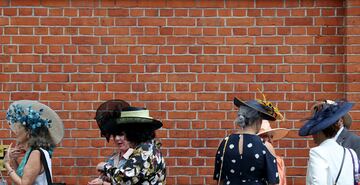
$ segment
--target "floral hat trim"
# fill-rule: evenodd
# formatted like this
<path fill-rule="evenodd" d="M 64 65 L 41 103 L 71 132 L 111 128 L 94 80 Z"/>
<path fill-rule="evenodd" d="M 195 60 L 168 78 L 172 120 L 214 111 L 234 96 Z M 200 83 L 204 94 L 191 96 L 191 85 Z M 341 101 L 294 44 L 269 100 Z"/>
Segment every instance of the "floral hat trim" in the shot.
<path fill-rule="evenodd" d="M 263 105 L 264 109 L 268 112 L 267 113 L 275 118 L 277 119 L 275 120 L 283 120 L 284 118 L 282 114 L 280 113 L 279 109 L 270 102 L 266 100 L 266 96 L 262 93 L 261 93 L 263 97 L 262 101 L 261 99 L 256 99 L 256 100 L 259 104 Z"/>
<path fill-rule="evenodd" d="M 24 111 L 24 109 L 21 105 L 17 104 L 16 105 L 12 105 L 14 109 L 9 109 L 6 115 L 6 120 L 8 120 L 9 124 L 12 125 L 17 122 L 21 123 L 21 124 L 27 128 L 33 133 L 37 128 L 46 127 L 51 128 L 51 120 L 42 118 L 41 116 L 43 112 L 44 109 L 40 109 L 39 111 L 32 109 L 32 106 L 28 106 Z"/>

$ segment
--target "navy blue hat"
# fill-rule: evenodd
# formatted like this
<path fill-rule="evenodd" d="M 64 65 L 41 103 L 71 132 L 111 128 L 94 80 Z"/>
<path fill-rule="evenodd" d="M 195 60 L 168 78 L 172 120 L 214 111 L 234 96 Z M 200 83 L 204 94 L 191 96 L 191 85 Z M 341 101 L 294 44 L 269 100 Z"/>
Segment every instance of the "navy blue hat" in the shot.
<path fill-rule="evenodd" d="M 282 120 L 283 118 L 283 117 L 276 107 L 272 105 L 272 103 L 265 100 L 253 100 L 247 101 L 245 102 L 235 97 L 234 100 L 234 104 L 238 107 L 242 106 L 246 106 L 254 109 L 261 113 L 262 118 L 266 120 L 273 121 L 278 120 Z"/>
<path fill-rule="evenodd" d="M 335 102 L 329 103 L 324 103 L 321 108 L 317 110 L 309 120 L 300 128 L 299 133 L 300 136 L 306 136 L 315 134 L 321 131 L 334 124 L 342 117 L 350 111 L 354 104 L 349 102 L 343 101 L 339 101 Z"/>

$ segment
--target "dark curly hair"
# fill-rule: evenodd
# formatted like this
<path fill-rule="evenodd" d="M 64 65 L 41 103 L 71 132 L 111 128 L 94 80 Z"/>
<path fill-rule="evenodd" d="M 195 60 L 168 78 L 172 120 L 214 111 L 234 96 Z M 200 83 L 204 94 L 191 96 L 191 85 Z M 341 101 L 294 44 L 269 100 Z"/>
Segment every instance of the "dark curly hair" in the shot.
<path fill-rule="evenodd" d="M 122 129 L 116 131 L 110 134 L 114 136 L 117 135 L 121 135 L 125 134 L 125 136 L 127 140 L 128 141 L 135 146 L 139 145 L 139 144 L 153 140 L 156 136 L 155 132 L 154 130 L 150 130 L 130 127 Z"/>

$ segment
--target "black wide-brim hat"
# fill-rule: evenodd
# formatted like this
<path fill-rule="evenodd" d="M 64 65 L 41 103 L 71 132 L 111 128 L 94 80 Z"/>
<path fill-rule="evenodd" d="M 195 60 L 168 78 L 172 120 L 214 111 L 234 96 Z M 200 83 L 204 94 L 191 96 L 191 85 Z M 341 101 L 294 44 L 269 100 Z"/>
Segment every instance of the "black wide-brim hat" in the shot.
<path fill-rule="evenodd" d="M 153 118 L 149 116 L 149 110 L 139 107 L 133 107 L 129 105 L 126 101 L 120 100 L 110 100 L 105 102 L 98 107 L 95 118 L 99 127 L 101 131 L 101 135 L 105 137 L 109 141 L 110 136 L 113 135 L 119 134 L 124 131 L 129 129 L 134 130 L 141 132 L 145 130 L 148 131 L 153 131 L 158 129 L 162 127 L 162 122 Z"/>
<path fill-rule="evenodd" d="M 257 100 L 243 101 L 235 97 L 234 100 L 234 104 L 238 107 L 242 106 L 246 106 L 256 110 L 261 113 L 262 118 L 266 120 L 272 121 L 284 119 L 280 113 L 276 113 L 275 109 L 277 109 L 275 106 L 274 108 L 270 102 L 265 102 L 269 105 L 265 105 L 265 103 L 260 103 L 261 100 Z"/>
<path fill-rule="evenodd" d="M 299 132 L 299 136 L 306 136 L 315 134 L 319 132 L 336 123 L 339 119 L 345 115 L 350 111 L 354 104 L 354 103 L 342 101 L 338 101 L 340 102 L 336 102 L 333 104 L 324 104 L 322 109 L 314 113 L 314 115 L 300 128 Z"/>

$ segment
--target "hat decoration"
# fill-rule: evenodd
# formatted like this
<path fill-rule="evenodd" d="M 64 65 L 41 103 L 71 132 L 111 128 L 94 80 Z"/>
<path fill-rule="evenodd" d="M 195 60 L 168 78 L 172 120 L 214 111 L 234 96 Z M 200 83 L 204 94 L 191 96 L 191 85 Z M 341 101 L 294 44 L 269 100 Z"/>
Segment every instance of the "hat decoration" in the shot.
<path fill-rule="evenodd" d="M 351 109 L 354 104 L 344 101 L 328 101 L 325 103 L 321 105 L 323 106 L 318 106 L 312 117 L 306 122 L 304 126 L 300 128 L 299 133 L 300 136 L 305 136 L 314 134 L 334 124 Z"/>
<path fill-rule="evenodd" d="M 26 113 L 25 111 L 21 105 L 17 104 L 11 106 L 14 108 L 7 111 L 6 118 L 8 120 L 10 125 L 15 123 L 18 122 L 28 129 L 33 133 L 34 133 L 37 128 L 46 127 L 50 128 L 51 126 L 50 124 L 52 121 L 48 119 L 43 119 L 41 116 L 44 110 L 45 109 L 41 109 L 38 111 L 34 110 L 30 104 L 26 109 Z"/>
<path fill-rule="evenodd" d="M 63 123 L 61 119 L 56 112 L 46 105 L 41 103 L 37 101 L 29 100 L 20 100 L 12 103 L 9 107 L 6 114 L 6 119 L 9 124 L 11 129 L 14 130 L 15 123 L 18 123 L 25 127 L 31 134 L 36 134 L 39 128 L 46 127 L 49 131 L 51 137 L 54 143 L 57 144 L 63 139 L 64 135 L 64 127 Z"/>
<path fill-rule="evenodd" d="M 255 99 L 262 105 L 263 105 L 264 108 L 267 112 L 269 114 L 276 118 L 276 120 L 283 120 L 283 116 L 282 115 L 276 106 L 274 106 L 271 102 L 266 100 L 266 96 L 262 93 L 261 93 L 263 97 L 262 101 L 261 99 Z"/>

